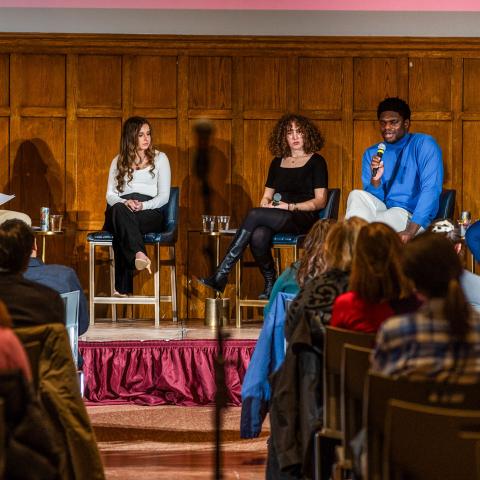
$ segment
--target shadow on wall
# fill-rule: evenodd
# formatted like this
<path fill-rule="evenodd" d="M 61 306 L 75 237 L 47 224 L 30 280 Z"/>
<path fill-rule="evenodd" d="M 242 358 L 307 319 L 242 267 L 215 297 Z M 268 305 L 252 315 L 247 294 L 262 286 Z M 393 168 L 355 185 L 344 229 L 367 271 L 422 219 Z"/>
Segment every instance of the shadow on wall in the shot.
<path fill-rule="evenodd" d="M 40 207 L 49 207 L 51 214 L 57 213 L 65 216 L 63 226 L 66 230 L 66 235 L 48 240 L 47 253 L 47 263 L 56 262 L 75 266 L 76 262 L 72 254 L 75 248 L 76 224 L 77 218 L 76 211 L 66 212 L 66 190 L 73 192 L 75 185 L 72 177 L 66 174 L 65 159 L 55 157 L 48 144 L 40 138 L 35 138 L 11 144 L 11 149 L 16 154 L 10 169 L 10 179 L 4 191 L 15 194 L 15 198 L 8 204 L 8 208 L 26 213 L 32 218 L 33 225 L 40 225 Z"/>
<path fill-rule="evenodd" d="M 58 160 L 54 156 L 46 142 L 38 138 L 21 142 L 18 146 L 12 144 L 12 149 L 16 152 L 9 184 L 7 189 L 16 195 L 9 208 L 27 213 L 32 219 L 34 226 L 39 224 L 40 207 L 49 207 L 51 213 L 58 213 L 65 214 L 65 193 L 63 172 Z"/>

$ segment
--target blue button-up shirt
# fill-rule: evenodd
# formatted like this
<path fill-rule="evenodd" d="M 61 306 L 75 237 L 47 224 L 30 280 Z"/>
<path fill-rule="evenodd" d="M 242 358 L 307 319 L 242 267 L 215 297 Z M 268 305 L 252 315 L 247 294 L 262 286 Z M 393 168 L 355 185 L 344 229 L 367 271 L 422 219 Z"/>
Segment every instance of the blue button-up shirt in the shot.
<path fill-rule="evenodd" d="M 442 190 L 443 180 L 443 166 L 441 149 L 433 137 L 422 133 L 406 134 L 403 138 L 393 144 L 388 144 L 382 159 L 385 169 L 378 189 L 371 185 L 371 159 L 378 151 L 378 143 L 365 150 L 362 161 L 362 180 L 364 189 L 386 204 L 387 208 L 400 207 L 408 211 L 411 215 L 411 220 L 426 229 L 435 217 L 439 206 L 439 197 Z M 400 162 L 396 176 L 394 175 L 396 162 Z"/>

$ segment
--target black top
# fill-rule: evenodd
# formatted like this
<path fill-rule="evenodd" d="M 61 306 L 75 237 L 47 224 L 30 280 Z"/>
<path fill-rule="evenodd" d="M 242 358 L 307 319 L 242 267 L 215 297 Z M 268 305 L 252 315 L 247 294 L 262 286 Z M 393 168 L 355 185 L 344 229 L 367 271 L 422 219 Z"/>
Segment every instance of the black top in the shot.
<path fill-rule="evenodd" d="M 306 163 L 302 167 L 292 168 L 284 168 L 280 166 L 282 159 L 278 157 L 274 158 L 271 162 L 265 187 L 274 189 L 276 193 L 280 193 L 282 197 L 281 201 L 289 203 L 299 203 L 315 198 L 314 189 L 319 188 L 328 188 L 328 175 L 326 162 L 321 155 L 314 153 Z"/>

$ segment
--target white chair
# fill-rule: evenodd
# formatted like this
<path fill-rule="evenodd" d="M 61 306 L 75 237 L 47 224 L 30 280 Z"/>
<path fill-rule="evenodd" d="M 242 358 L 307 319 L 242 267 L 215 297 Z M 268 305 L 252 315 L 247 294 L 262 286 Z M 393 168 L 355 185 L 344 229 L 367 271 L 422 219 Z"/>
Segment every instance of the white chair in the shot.
<path fill-rule="evenodd" d="M 78 335 L 79 313 L 79 306 L 80 292 L 78 290 L 61 294 L 65 307 L 66 328 L 69 338 L 74 362 L 76 367 L 81 396 L 84 397 L 84 372 L 78 369 Z"/>

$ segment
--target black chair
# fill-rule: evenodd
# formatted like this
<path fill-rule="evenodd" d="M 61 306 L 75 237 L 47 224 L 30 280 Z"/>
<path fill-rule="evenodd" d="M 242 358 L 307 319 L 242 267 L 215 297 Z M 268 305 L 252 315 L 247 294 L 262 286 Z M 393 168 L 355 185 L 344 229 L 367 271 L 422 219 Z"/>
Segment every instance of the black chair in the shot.
<path fill-rule="evenodd" d="M 340 408 L 341 390 L 341 381 L 343 350 L 344 345 L 348 344 L 370 349 L 374 347 L 376 334 L 359 332 L 328 326 L 325 333 L 324 364 L 324 429 L 331 432 L 336 432 L 339 436 L 341 432 L 341 412 Z"/>
<path fill-rule="evenodd" d="M 293 253 L 293 261 L 297 261 L 299 251 L 306 237 L 306 234 L 297 235 L 290 233 L 278 233 L 273 236 L 272 245 L 275 253 L 277 270 L 280 274 L 281 258 L 281 249 L 290 249 Z M 241 307 L 262 307 L 268 303 L 268 300 L 248 299 L 242 299 L 241 292 L 242 260 L 237 262 L 235 270 L 236 294 L 236 326 L 241 328 Z M 338 220 L 338 215 L 341 190 L 338 188 L 328 189 L 327 203 L 324 208 L 319 211 L 319 219 L 329 219 Z"/>
<path fill-rule="evenodd" d="M 341 382 L 342 366 L 345 345 L 353 345 L 370 349 L 374 346 L 376 335 L 333 327 L 327 325 L 325 333 L 325 339 L 323 369 L 323 428 L 315 432 L 313 437 L 314 479 L 324 478 L 325 470 L 329 470 L 329 462 L 326 458 L 332 458 L 331 452 L 336 446 L 340 445 L 343 438 L 343 433 L 341 429 Z"/>
<path fill-rule="evenodd" d="M 365 396 L 363 426 L 366 430 L 367 436 L 367 480 L 385 480 L 385 473 L 382 468 L 382 455 L 384 443 L 384 431 L 386 415 L 389 401 L 395 399 L 430 406 L 446 408 L 480 410 L 480 384 L 469 384 L 465 385 L 441 383 L 430 381 L 414 381 L 406 379 L 396 379 L 371 372 L 367 376 L 365 388 Z M 412 442 L 416 441 L 412 437 Z"/>
<path fill-rule="evenodd" d="M 467 480 L 478 479 L 480 475 L 479 442 L 480 438 L 480 410 L 462 410 L 427 406 L 396 400 L 390 400 L 385 423 L 385 444 L 383 458 L 383 480 L 407 479 L 412 480 L 438 479 L 447 480 Z"/>
<path fill-rule="evenodd" d="M 156 261 L 156 266 L 154 270 L 154 292 L 153 296 L 135 295 L 127 297 L 113 297 L 114 283 L 113 253 L 112 244 L 113 236 L 110 232 L 104 231 L 92 232 L 86 236 L 89 243 L 89 288 L 90 324 L 94 325 L 95 315 L 95 304 L 105 304 L 112 305 L 112 321 L 116 321 L 116 304 L 154 304 L 155 316 L 155 326 L 159 327 L 160 311 L 160 302 L 170 302 L 172 307 L 172 318 L 175 323 L 178 319 L 176 283 L 176 260 L 175 247 L 177 239 L 177 235 L 179 212 L 179 187 L 171 187 L 170 196 L 167 205 L 167 218 L 166 227 L 163 232 L 154 232 L 145 234 L 143 238 L 145 245 L 155 245 Z M 110 272 L 111 296 L 95 296 L 95 250 L 97 246 L 109 247 L 111 262 Z M 169 296 L 160 295 L 160 265 L 168 266 L 170 270 L 170 279 L 171 291 Z M 160 258 L 160 247 L 167 247 L 169 255 L 168 259 L 164 260 Z"/>
<path fill-rule="evenodd" d="M 362 423 L 364 400 L 364 388 L 365 382 L 370 365 L 371 348 L 367 348 L 354 345 L 346 344 L 343 349 L 343 353 L 341 383 L 341 415 L 342 445 L 340 461 L 340 466 L 343 471 L 347 471 L 353 469 L 353 455 L 351 442 L 360 431 L 362 427 Z"/>
<path fill-rule="evenodd" d="M 455 203 L 456 195 L 456 190 L 452 189 L 444 189 L 441 193 L 439 201 L 439 207 L 436 215 L 434 220 L 439 220 L 452 219 L 454 214 Z"/>
<path fill-rule="evenodd" d="M 298 257 L 298 251 L 301 247 L 307 234 L 298 235 L 289 233 L 278 233 L 274 235 L 272 242 L 273 248 L 277 250 L 277 256 L 280 252 L 280 249 L 289 248 L 294 250 L 294 261 L 296 261 Z M 338 220 L 338 215 L 341 189 L 335 188 L 333 189 L 328 189 L 328 193 L 326 206 L 319 211 L 318 219 L 329 219 Z"/>

